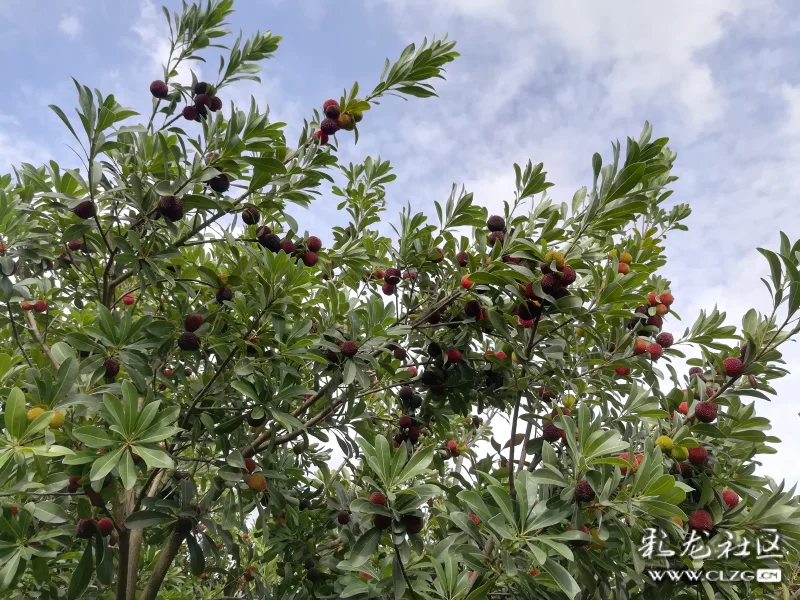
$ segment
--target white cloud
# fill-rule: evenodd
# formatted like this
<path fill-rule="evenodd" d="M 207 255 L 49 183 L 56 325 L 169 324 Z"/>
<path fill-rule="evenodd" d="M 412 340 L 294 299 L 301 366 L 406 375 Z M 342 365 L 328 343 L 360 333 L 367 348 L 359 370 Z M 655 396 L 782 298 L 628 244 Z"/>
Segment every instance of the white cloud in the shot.
<path fill-rule="evenodd" d="M 59 28 L 64 34 L 73 39 L 78 37 L 82 30 L 82 26 L 80 21 L 76 15 L 71 14 L 69 15 L 64 15 L 59 22 Z"/>
<path fill-rule="evenodd" d="M 138 47 L 143 50 L 150 60 L 148 67 L 148 72 L 152 73 L 150 80 L 163 78 L 163 67 L 169 58 L 170 45 L 169 40 L 169 28 L 162 10 L 151 0 L 142 0 L 140 4 L 139 16 L 132 26 L 133 31 L 139 39 Z M 179 83 L 186 84 L 191 83 L 191 69 L 201 79 L 200 68 L 195 60 L 192 64 L 185 62 L 179 64 L 177 76 L 171 79 Z"/>

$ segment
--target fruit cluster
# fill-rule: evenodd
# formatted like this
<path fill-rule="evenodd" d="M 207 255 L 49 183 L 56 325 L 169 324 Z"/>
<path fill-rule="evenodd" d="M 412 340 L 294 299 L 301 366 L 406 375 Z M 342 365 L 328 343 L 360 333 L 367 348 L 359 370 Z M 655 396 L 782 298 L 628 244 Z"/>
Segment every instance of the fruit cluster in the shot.
<path fill-rule="evenodd" d="M 325 117 L 320 124 L 320 129 L 314 133 L 314 137 L 318 139 L 321 145 L 326 145 L 329 140 L 329 136 L 333 135 L 340 130 L 351 131 L 356 128 L 356 123 L 360 122 L 364 115 L 359 111 L 355 110 L 341 111 L 339 103 L 332 99 L 324 101 L 323 108 L 323 112 Z"/>

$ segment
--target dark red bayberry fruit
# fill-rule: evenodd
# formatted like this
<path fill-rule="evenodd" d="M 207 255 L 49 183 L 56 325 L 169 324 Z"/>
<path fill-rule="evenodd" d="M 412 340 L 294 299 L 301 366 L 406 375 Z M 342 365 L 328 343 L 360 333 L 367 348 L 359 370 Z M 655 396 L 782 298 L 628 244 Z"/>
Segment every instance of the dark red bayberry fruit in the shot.
<path fill-rule="evenodd" d="M 204 321 L 203 315 L 196 313 L 191 313 L 185 318 L 184 323 L 184 327 L 186 331 L 193 332 L 203 325 Z"/>
<path fill-rule="evenodd" d="M 167 97 L 169 93 L 169 89 L 167 85 L 164 81 L 158 80 L 154 80 L 150 85 L 150 91 L 152 95 L 156 98 L 162 99 Z"/>
<path fill-rule="evenodd" d="M 202 95 L 207 94 L 210 85 L 206 82 L 197 82 L 193 88 L 194 94 L 198 95 Z"/>
<path fill-rule="evenodd" d="M 429 260 L 434 263 L 440 263 L 444 258 L 444 253 L 441 248 L 436 247 L 429 251 Z"/>
<path fill-rule="evenodd" d="M 400 347 L 396 347 L 393 351 L 393 356 L 398 360 L 402 360 L 406 358 L 407 354 L 406 350 Z"/>
<path fill-rule="evenodd" d="M 229 287 L 223 286 L 216 292 L 215 298 L 218 303 L 222 303 L 226 301 L 230 301 L 233 299 L 234 295 L 233 291 Z"/>
<path fill-rule="evenodd" d="M 242 220 L 245 224 L 249 225 L 253 225 L 257 224 L 260 220 L 261 214 L 255 207 L 250 207 L 245 209 L 242 213 Z"/>
<path fill-rule="evenodd" d="M 336 100 L 330 99 L 325 101 L 323 105 L 323 114 L 330 119 L 337 119 L 340 114 L 340 105 Z"/>
<path fill-rule="evenodd" d="M 504 218 L 498 215 L 494 215 L 489 217 L 486 224 L 489 231 L 494 232 L 503 232 L 506 228 L 506 224 Z"/>
<path fill-rule="evenodd" d="M 561 285 L 566 286 L 570 285 L 575 282 L 577 277 L 575 269 L 570 266 L 565 265 L 562 270 Z"/>
<path fill-rule="evenodd" d="M 209 108 L 212 112 L 216 112 L 222 109 L 223 104 L 220 98 L 215 96 L 211 98 Z"/>
<path fill-rule="evenodd" d="M 705 463 L 708 457 L 708 453 L 706 449 L 702 446 L 697 447 L 688 449 L 688 458 L 689 462 L 695 465 L 701 465 Z"/>
<path fill-rule="evenodd" d="M 407 428 L 412 426 L 413 422 L 413 421 L 410 416 L 406 415 L 402 415 L 398 421 L 398 426 L 402 428 Z"/>
<path fill-rule="evenodd" d="M 97 207 L 95 203 L 91 200 L 87 200 L 80 203 L 73 208 L 73 213 L 77 216 L 82 219 L 87 219 L 95 217 L 97 213 Z"/>
<path fill-rule="evenodd" d="M 182 116 L 187 120 L 198 121 L 198 111 L 195 105 L 188 105 L 183 108 L 182 112 Z"/>
<path fill-rule="evenodd" d="M 270 233 L 262 237 L 258 238 L 259 243 L 266 248 L 274 253 L 280 252 L 281 246 L 281 240 L 279 236 L 273 233 Z"/>
<path fill-rule="evenodd" d="M 387 500 L 385 495 L 380 492 L 375 492 L 369 497 L 369 501 L 373 504 L 380 505 L 385 505 Z"/>
<path fill-rule="evenodd" d="M 181 350 L 188 351 L 197 351 L 200 347 L 200 340 L 198 336 L 194 333 L 189 331 L 185 331 L 178 337 L 178 345 Z"/>
<path fill-rule="evenodd" d="M 329 136 L 335 134 L 339 129 L 339 125 L 336 119 L 327 118 L 322 121 L 320 128 L 322 132 Z"/>
<path fill-rule="evenodd" d="M 346 341 L 341 345 L 340 349 L 342 354 L 347 357 L 350 358 L 356 355 L 358 351 L 358 345 L 353 341 Z"/>
<path fill-rule="evenodd" d="M 318 262 L 318 256 L 316 252 L 308 250 L 303 256 L 303 261 L 306 266 L 311 267 L 315 266 Z"/>
<path fill-rule="evenodd" d="M 544 276 L 541 281 L 542 290 L 545 294 L 552 295 L 558 291 L 562 287 L 558 276 L 552 273 L 545 275 Z"/>
<path fill-rule="evenodd" d="M 252 427 L 260 427 L 266 423 L 267 418 L 265 413 L 260 417 L 255 417 L 252 410 L 250 410 L 247 416 L 247 420 L 248 424 Z"/>
<path fill-rule="evenodd" d="M 322 242 L 319 237 L 313 236 L 309 236 L 306 242 L 306 246 L 310 251 L 317 252 L 322 248 Z"/>
<path fill-rule="evenodd" d="M 387 296 L 393 295 L 395 292 L 396 286 L 387 282 L 382 285 L 382 293 Z"/>
<path fill-rule="evenodd" d="M 468 253 L 464 252 L 459 252 L 456 256 L 456 260 L 461 267 L 466 267 L 469 263 L 470 257 Z"/>
<path fill-rule="evenodd" d="M 113 378 L 119 373 L 120 367 L 119 361 L 112 358 L 104 360 L 105 373 L 106 377 Z"/>
<path fill-rule="evenodd" d="M 183 201 L 180 197 L 174 196 L 164 196 L 160 198 L 158 208 L 159 213 L 167 219 L 172 222 L 182 219 L 184 214 Z"/>
<path fill-rule="evenodd" d="M 214 191 L 218 193 L 223 193 L 227 191 L 230 186 L 230 182 L 228 176 L 224 174 L 219 174 L 208 181 L 209 187 Z"/>
<path fill-rule="evenodd" d="M 82 245 L 82 241 L 80 240 L 71 240 L 67 245 L 70 251 L 78 251 L 81 249 Z"/>
<path fill-rule="evenodd" d="M 476 318 L 480 315 L 481 309 L 481 303 L 477 300 L 470 300 L 465 303 L 464 308 L 465 314 L 469 317 Z"/>
<path fill-rule="evenodd" d="M 341 510 L 337 515 L 337 520 L 340 525 L 346 525 L 350 523 L 351 517 L 349 512 L 345 510 Z"/>
<path fill-rule="evenodd" d="M 83 539 L 90 539 L 94 536 L 97 531 L 97 524 L 93 519 L 89 518 L 85 518 L 80 520 L 77 527 L 76 533 L 76 537 Z"/>
<path fill-rule="evenodd" d="M 401 273 L 399 269 L 394 267 L 390 267 L 384 271 L 384 280 L 388 283 L 394 285 L 398 284 L 401 280 Z"/>
<path fill-rule="evenodd" d="M 488 237 L 489 246 L 493 246 L 495 243 L 500 242 L 502 243 L 504 239 L 504 233 L 500 231 L 490 233 Z"/>
<path fill-rule="evenodd" d="M 373 520 L 374 526 L 378 529 L 387 529 L 391 526 L 392 522 L 392 518 L 390 516 L 378 514 L 375 514 Z"/>
<path fill-rule="evenodd" d="M 542 432 L 544 440 L 552 443 L 557 441 L 561 439 L 563 431 L 559 428 L 551 421 L 545 423 L 542 429 Z"/>
<path fill-rule="evenodd" d="M 291 255 L 296 251 L 296 247 L 295 243 L 291 240 L 287 238 L 281 241 L 280 247 L 287 255 Z"/>
<path fill-rule="evenodd" d="M 407 533 L 412 534 L 418 534 L 423 529 L 424 521 L 422 517 L 411 515 L 409 515 L 404 518 Z"/>
<path fill-rule="evenodd" d="M 46 312 L 48 309 L 48 305 L 46 301 L 42 300 L 37 300 L 34 304 L 33 308 L 35 312 L 42 313 Z"/>
<path fill-rule="evenodd" d="M 257 466 L 255 460 L 249 457 L 244 459 L 245 469 L 246 467 L 247 472 L 252 474 L 256 470 Z"/>
<path fill-rule="evenodd" d="M 199 111 L 201 111 L 210 106 L 211 102 L 211 98 L 205 93 L 199 93 L 194 98 L 194 102 Z"/>
<path fill-rule="evenodd" d="M 575 490 L 575 497 L 576 501 L 581 502 L 592 502 L 595 498 L 595 493 L 590 484 L 587 480 L 584 479 L 579 481 L 576 485 Z"/>

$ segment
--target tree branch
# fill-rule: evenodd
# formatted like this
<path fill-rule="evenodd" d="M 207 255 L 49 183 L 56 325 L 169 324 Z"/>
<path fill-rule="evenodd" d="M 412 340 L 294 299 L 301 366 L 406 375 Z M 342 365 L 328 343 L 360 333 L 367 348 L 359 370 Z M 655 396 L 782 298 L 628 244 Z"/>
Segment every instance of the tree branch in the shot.
<path fill-rule="evenodd" d="M 41 335 L 36 324 L 35 318 L 32 312 L 28 311 L 25 314 L 28 322 L 31 334 L 41 347 L 44 353 L 52 363 L 56 370 L 58 370 L 61 364 L 56 360 L 48 346 Z"/>
<path fill-rule="evenodd" d="M 11 323 L 13 336 L 19 348 L 29 367 L 34 366 L 30 358 L 26 352 L 20 340 L 16 327 L 16 325 L 11 307 L 7 304 L 9 318 Z"/>
<path fill-rule="evenodd" d="M 173 531 L 170 535 L 165 546 L 160 552 L 140 598 L 140 600 L 157 600 L 158 592 L 171 565 L 181 545 L 185 538 L 185 534 L 178 533 L 177 531 Z"/>

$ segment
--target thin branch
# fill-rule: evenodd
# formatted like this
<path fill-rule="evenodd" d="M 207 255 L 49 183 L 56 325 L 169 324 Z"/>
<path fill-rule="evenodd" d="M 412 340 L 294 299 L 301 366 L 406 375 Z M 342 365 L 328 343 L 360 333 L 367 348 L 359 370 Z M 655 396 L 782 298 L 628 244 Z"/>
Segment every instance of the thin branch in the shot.
<path fill-rule="evenodd" d="M 393 544 L 395 551 L 395 557 L 400 567 L 401 572 L 413 599 L 417 600 L 417 596 L 412 586 L 409 578 L 404 567 L 397 544 Z"/>
<path fill-rule="evenodd" d="M 34 338 L 40 345 L 44 353 L 52 363 L 56 370 L 60 368 L 60 364 L 54 357 L 49 347 L 44 340 L 41 335 L 36 324 L 35 318 L 32 312 L 29 311 L 25 313 L 29 325 L 29 329 Z"/>
<path fill-rule="evenodd" d="M 34 366 L 30 358 L 26 352 L 19 338 L 18 331 L 17 333 L 16 325 L 11 307 L 7 304 L 9 318 L 11 323 L 13 336 L 19 348 L 29 367 Z"/>

